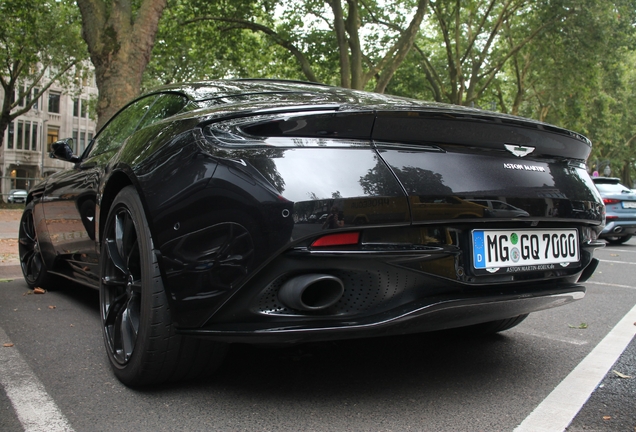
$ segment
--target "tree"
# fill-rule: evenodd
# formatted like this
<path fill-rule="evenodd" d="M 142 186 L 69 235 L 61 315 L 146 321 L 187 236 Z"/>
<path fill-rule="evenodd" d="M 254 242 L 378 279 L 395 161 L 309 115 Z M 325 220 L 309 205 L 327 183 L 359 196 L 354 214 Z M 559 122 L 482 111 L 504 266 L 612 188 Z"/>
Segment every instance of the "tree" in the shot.
<path fill-rule="evenodd" d="M 166 5 L 167 0 L 76 0 L 82 16 L 82 34 L 86 42 L 95 71 L 96 82 L 99 92 L 96 109 L 98 117 L 98 129 L 127 102 L 140 93 L 143 73 L 150 59 L 151 52 L 154 45 L 158 24 Z"/>
<path fill-rule="evenodd" d="M 418 33 L 428 5 L 429 0 L 394 0 L 382 3 L 376 1 L 346 0 L 346 7 L 341 0 L 307 1 L 288 0 L 277 4 L 278 8 L 264 0 L 261 13 L 252 18 L 235 17 L 227 14 L 197 16 L 184 22 L 187 26 L 209 20 L 226 24 L 229 29 L 244 29 L 264 35 L 272 43 L 286 50 L 296 61 L 305 79 L 314 82 L 332 83 L 333 64 L 338 64 L 339 85 L 346 88 L 363 89 L 373 83 L 372 88 L 377 92 L 383 93 L 395 72 L 406 57 Z M 327 64 L 326 73 L 319 67 Z M 404 17 L 410 15 L 410 22 L 406 22 Z"/>
<path fill-rule="evenodd" d="M 143 89 L 172 83 L 219 78 L 261 76 L 263 68 L 276 63 L 275 51 L 263 47 L 267 44 L 260 34 L 234 28 L 223 23 L 207 20 L 184 26 L 183 23 L 194 18 L 209 15 L 221 15 L 237 19 L 254 19 L 261 13 L 256 0 L 235 0 L 231 2 L 200 0 L 171 0 L 169 7 L 165 10 L 159 25 L 152 57 L 144 74 Z"/>
<path fill-rule="evenodd" d="M 595 169 L 602 173 L 609 162 L 612 176 L 620 176 L 625 184 L 631 185 L 635 143 L 632 138 L 635 134 L 633 108 L 636 96 L 633 89 L 636 82 L 634 49 L 634 23 L 636 19 L 636 0 L 577 0 L 573 5 L 576 11 L 561 24 L 559 32 L 546 32 L 533 44 L 520 51 L 516 57 L 513 70 L 507 76 L 510 85 L 514 83 L 516 97 L 506 90 L 502 80 L 501 107 L 512 100 L 513 113 L 529 116 L 573 130 L 588 136 L 594 144 L 588 165 L 591 171 Z"/>
<path fill-rule="evenodd" d="M 71 71 L 75 70 L 76 74 L 82 74 L 81 62 L 87 58 L 85 46 L 80 36 L 79 16 L 75 7 L 69 1 L 41 0 L 3 0 L 0 4 L 0 15 L 4 21 L 0 29 L 0 80 L 4 93 L 0 115 L 0 143 L 3 142 L 4 134 L 8 126 L 15 118 L 28 112 L 55 81 L 68 86 L 73 84 Z"/>
<path fill-rule="evenodd" d="M 431 0 L 430 6 L 433 12 L 426 32 L 420 33 L 411 59 L 416 65 L 420 79 L 426 86 L 417 88 L 418 93 L 427 93 L 427 99 L 461 105 L 474 105 L 488 93 L 507 64 L 517 53 L 547 31 L 558 31 L 559 26 L 573 11 L 556 1 L 540 0 Z M 398 83 L 394 89 L 400 93 L 413 94 L 411 89 L 401 89 Z M 543 18 L 534 20 L 539 15 Z"/>

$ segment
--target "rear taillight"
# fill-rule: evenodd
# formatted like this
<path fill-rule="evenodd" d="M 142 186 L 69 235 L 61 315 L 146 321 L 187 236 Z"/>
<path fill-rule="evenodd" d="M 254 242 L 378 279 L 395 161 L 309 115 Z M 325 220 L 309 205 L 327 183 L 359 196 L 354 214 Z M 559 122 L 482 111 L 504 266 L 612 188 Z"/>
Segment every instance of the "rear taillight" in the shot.
<path fill-rule="evenodd" d="M 326 235 L 315 240 L 310 246 L 314 247 L 341 246 L 358 244 L 360 233 L 358 232 L 350 232 L 346 233 L 342 233 Z"/>
<path fill-rule="evenodd" d="M 617 204 L 620 203 L 620 200 L 616 199 L 603 198 L 603 201 L 605 205 L 613 204 Z"/>
<path fill-rule="evenodd" d="M 618 216 L 609 215 L 611 216 L 606 216 L 606 220 L 614 220 L 618 219 Z"/>

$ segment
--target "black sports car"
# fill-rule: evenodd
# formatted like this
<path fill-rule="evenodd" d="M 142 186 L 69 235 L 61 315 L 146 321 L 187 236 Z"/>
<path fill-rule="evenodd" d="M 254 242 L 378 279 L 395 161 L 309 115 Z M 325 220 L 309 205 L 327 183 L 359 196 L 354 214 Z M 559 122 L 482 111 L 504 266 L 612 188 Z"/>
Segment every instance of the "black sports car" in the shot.
<path fill-rule="evenodd" d="M 116 376 L 128 386 L 151 384 L 209 372 L 219 364 L 229 342 L 286 343 L 390 335 L 464 327 L 492 333 L 514 327 L 532 312 L 565 304 L 584 297 L 584 282 L 598 265 L 592 251 L 604 244 L 596 239 L 604 224 L 604 205 L 584 166 L 592 145 L 584 136 L 546 124 L 496 113 L 306 83 L 260 80 L 230 80 L 166 87 L 135 99 L 110 120 L 81 155 L 74 155 L 70 138 L 53 144 L 52 156 L 73 163 L 71 168 L 50 177 L 30 191 L 20 227 L 20 260 L 29 287 L 54 288 L 61 276 L 99 290 L 105 346 Z M 479 202 L 502 202 L 520 210 L 516 216 L 501 217 Z"/>

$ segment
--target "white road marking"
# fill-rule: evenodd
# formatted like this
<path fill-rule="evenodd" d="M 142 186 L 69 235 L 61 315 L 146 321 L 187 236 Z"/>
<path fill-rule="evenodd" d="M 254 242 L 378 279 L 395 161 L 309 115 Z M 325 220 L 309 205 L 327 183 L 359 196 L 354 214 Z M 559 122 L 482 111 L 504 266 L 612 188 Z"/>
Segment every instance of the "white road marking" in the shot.
<path fill-rule="evenodd" d="M 536 408 L 513 432 L 559 432 L 564 431 L 587 401 L 591 394 L 623 352 L 636 334 L 636 306 L 634 306 L 591 352 L 582 361 Z"/>
<path fill-rule="evenodd" d="M 623 285 L 610 283 L 597 282 L 588 280 L 584 283 L 587 284 L 592 284 L 596 285 L 609 286 L 619 288 L 636 289 L 636 287 L 634 286 Z"/>
<path fill-rule="evenodd" d="M 607 260 L 599 259 L 600 262 L 607 263 L 627 264 L 630 265 L 636 265 L 636 262 L 617 261 L 611 260 Z"/>
<path fill-rule="evenodd" d="M 604 251 L 611 252 L 609 253 L 617 252 L 634 253 L 636 253 L 636 250 L 630 250 L 616 249 L 612 248 L 610 249 L 601 249 Z"/>
<path fill-rule="evenodd" d="M 48 394 L 42 384 L 22 358 L 16 346 L 8 347 L 0 346 L 0 383 L 11 402 L 18 418 L 26 432 L 73 432 L 72 428 L 53 400 Z M 0 344 L 11 343 L 5 332 L 0 327 Z"/>
<path fill-rule="evenodd" d="M 552 341 L 562 342 L 574 345 L 585 345 L 589 342 L 570 338 L 556 337 L 556 336 L 541 332 L 537 332 L 521 328 L 517 328 L 512 331 L 534 337 L 545 339 L 554 340 Z"/>

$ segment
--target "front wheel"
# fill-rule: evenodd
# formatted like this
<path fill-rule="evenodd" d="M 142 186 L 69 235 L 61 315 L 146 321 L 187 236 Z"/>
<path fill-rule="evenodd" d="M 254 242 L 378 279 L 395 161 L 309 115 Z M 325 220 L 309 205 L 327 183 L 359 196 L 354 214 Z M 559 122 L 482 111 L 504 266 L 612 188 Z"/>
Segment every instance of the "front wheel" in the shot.
<path fill-rule="evenodd" d="M 53 288 L 54 277 L 48 273 L 42 256 L 33 213 L 34 203 L 30 202 L 25 208 L 20 221 L 18 237 L 19 241 L 18 249 L 21 268 L 26 282 L 29 288 L 33 289 L 37 287 L 48 289 Z"/>
<path fill-rule="evenodd" d="M 226 351 L 226 345 L 196 339 L 192 339 L 176 334 L 159 270 L 151 236 L 140 199 L 134 187 L 128 186 L 117 195 L 108 214 L 102 241 L 100 264 L 100 308 L 103 334 L 107 353 L 114 373 L 121 382 L 133 387 L 191 378 L 216 369 L 221 363 Z"/>

